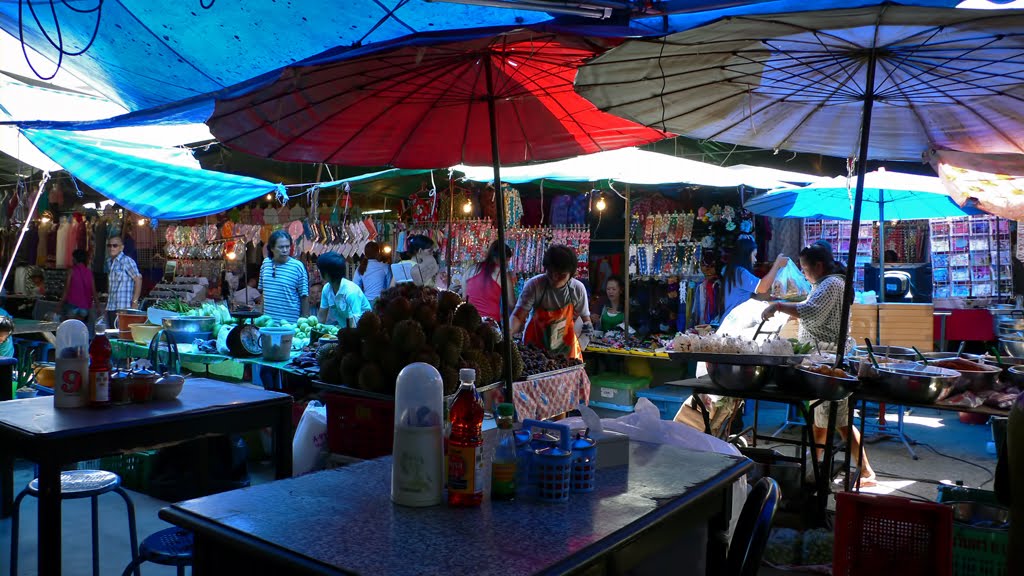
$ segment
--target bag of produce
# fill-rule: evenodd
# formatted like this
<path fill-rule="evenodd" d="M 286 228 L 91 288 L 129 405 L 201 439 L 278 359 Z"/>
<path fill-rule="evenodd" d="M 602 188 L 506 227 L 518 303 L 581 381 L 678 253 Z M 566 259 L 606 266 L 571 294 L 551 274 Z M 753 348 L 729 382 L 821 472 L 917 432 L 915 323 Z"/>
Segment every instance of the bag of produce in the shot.
<path fill-rule="evenodd" d="M 771 290 L 771 295 L 777 298 L 789 300 L 800 300 L 806 297 L 811 291 L 811 286 L 798 267 L 792 260 L 789 260 L 784 268 L 778 272 L 772 285 Z"/>

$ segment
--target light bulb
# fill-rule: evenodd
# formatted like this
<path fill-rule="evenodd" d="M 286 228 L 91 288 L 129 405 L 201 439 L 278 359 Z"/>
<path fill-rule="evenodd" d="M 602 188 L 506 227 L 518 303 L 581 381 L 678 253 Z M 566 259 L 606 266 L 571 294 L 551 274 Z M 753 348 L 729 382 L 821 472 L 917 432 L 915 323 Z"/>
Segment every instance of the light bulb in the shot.
<path fill-rule="evenodd" d="M 392 249 L 390 245 L 385 245 L 383 248 L 383 252 L 386 254 L 390 254 L 392 251 Z"/>
<path fill-rule="evenodd" d="M 232 261 L 236 259 L 237 258 L 237 254 L 234 252 L 229 252 L 226 256 L 227 259 Z"/>
<path fill-rule="evenodd" d="M 146 223 L 146 219 L 144 218 L 140 218 L 138 221 L 138 225 L 142 226 L 143 225 Z"/>
<path fill-rule="evenodd" d="M 600 212 L 603 212 L 606 208 L 606 203 L 604 198 L 600 197 L 597 202 L 595 206 L 596 210 Z"/>
<path fill-rule="evenodd" d="M 273 195 L 269 193 L 268 193 L 265 198 L 268 202 L 269 201 L 273 199 Z"/>
<path fill-rule="evenodd" d="M 43 224 L 48 223 L 52 220 L 48 217 L 46 216 L 44 216 L 40 219 Z"/>
<path fill-rule="evenodd" d="M 468 200 L 464 203 L 462 209 L 465 214 L 468 214 L 472 212 L 472 202 Z"/>

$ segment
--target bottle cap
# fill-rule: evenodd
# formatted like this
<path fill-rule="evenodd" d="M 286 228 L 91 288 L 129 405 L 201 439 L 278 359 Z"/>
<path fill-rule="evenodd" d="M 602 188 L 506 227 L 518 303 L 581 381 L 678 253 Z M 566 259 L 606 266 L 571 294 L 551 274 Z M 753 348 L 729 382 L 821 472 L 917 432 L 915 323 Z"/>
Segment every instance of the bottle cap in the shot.
<path fill-rule="evenodd" d="M 510 417 L 514 415 L 515 410 L 513 404 L 509 403 L 500 403 L 497 408 L 497 412 L 498 416 L 506 417 Z"/>
<path fill-rule="evenodd" d="M 475 382 L 476 378 L 476 370 L 468 368 L 464 368 L 460 370 L 459 377 L 461 382 Z"/>

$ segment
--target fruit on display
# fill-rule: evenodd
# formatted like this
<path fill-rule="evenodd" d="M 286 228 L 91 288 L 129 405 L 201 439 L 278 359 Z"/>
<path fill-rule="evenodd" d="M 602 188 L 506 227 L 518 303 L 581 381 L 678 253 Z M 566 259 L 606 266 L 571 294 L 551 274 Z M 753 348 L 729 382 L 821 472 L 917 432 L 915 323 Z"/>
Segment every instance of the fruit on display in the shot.
<path fill-rule="evenodd" d="M 455 393 L 459 385 L 458 377 L 460 368 L 471 368 L 477 371 L 477 385 L 484 386 L 500 380 L 505 369 L 500 349 L 500 333 L 496 334 L 492 325 L 484 323 L 475 307 L 462 301 L 457 294 L 433 288 L 404 284 L 385 290 L 377 300 L 373 311 L 363 314 L 355 328 L 345 328 L 338 332 L 338 343 L 318 355 L 323 381 L 388 395 L 393 395 L 398 372 L 412 362 L 424 362 L 437 367 L 443 378 L 445 394 Z M 514 370 L 523 363 L 516 352 L 513 359 L 513 377 L 518 378 L 523 372 Z"/>
<path fill-rule="evenodd" d="M 517 343 L 516 349 L 523 365 L 523 376 L 531 376 L 546 372 L 572 367 L 583 364 L 581 360 L 560 355 L 555 355 L 537 346 L 530 344 Z M 513 354 L 513 363 L 516 363 L 516 354 Z"/>

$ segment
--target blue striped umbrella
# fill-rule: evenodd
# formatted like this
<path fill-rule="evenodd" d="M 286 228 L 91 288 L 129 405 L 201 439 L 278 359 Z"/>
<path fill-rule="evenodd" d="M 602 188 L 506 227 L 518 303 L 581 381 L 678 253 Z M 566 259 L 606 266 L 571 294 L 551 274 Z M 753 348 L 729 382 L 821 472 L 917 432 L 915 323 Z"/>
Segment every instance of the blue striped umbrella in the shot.
<path fill-rule="evenodd" d="M 66 131 L 29 129 L 23 129 L 22 133 L 46 155 L 98 192 L 131 211 L 154 220 L 195 218 L 222 212 L 270 193 L 286 197 L 284 186 L 253 178 L 213 171 L 168 164 L 104 148 L 104 140 Z M 145 145 L 117 142 L 119 148 L 133 147 L 146 149 Z"/>

